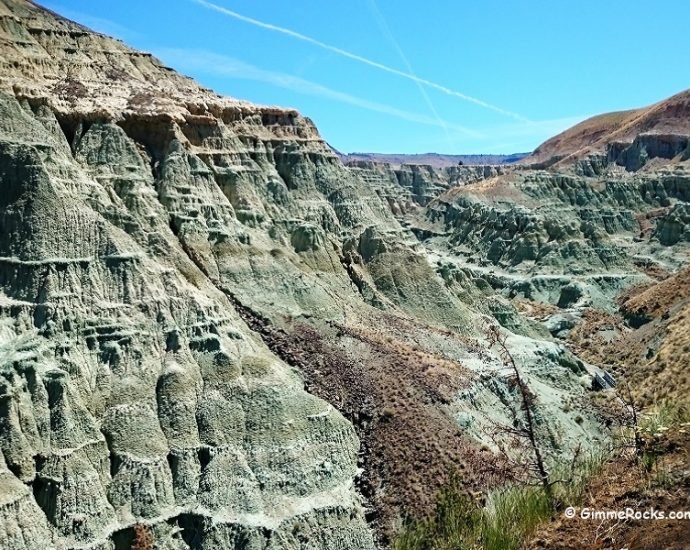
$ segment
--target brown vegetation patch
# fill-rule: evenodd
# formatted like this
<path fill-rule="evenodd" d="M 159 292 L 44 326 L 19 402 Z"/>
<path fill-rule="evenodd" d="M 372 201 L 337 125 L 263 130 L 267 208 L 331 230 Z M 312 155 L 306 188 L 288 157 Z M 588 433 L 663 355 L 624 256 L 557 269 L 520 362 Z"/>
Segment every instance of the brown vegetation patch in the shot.
<path fill-rule="evenodd" d="M 134 538 L 131 546 L 131 550 L 153 550 L 154 546 L 154 539 L 148 527 L 140 523 L 135 524 L 133 529 L 134 533 Z"/>
<path fill-rule="evenodd" d="M 456 197 L 463 195 L 469 195 L 479 199 L 491 202 L 496 201 L 503 202 L 508 201 L 521 203 L 529 200 L 520 190 L 515 183 L 515 176 L 511 174 L 506 174 L 489 178 L 471 184 L 456 186 L 450 189 L 442 195 L 438 197 L 437 201 L 442 201 L 450 202 Z"/>
<path fill-rule="evenodd" d="M 650 405 L 661 399 L 673 399 L 686 403 L 690 396 L 690 269 L 685 269 L 659 282 L 635 287 L 627 290 L 620 298 L 622 316 L 609 315 L 595 310 L 587 310 L 583 315 L 583 321 L 569 334 L 569 343 L 580 356 L 587 361 L 604 367 L 623 377 L 631 385 L 633 392 L 642 405 Z"/>
<path fill-rule="evenodd" d="M 643 463 L 628 455 L 616 454 L 609 460 L 601 474 L 594 478 L 587 487 L 585 500 L 579 508 L 586 507 L 598 510 L 623 510 L 628 507 L 641 511 L 653 509 L 669 512 L 689 509 L 690 495 L 690 437 L 684 428 L 663 439 L 664 453 L 654 467 L 648 468 Z M 690 520 L 646 520 L 642 519 L 616 520 L 567 519 L 560 516 L 538 531 L 526 548 L 533 549 L 588 550 L 610 550 L 627 548 L 631 550 L 687 549 L 690 538 Z"/>
<path fill-rule="evenodd" d="M 605 152 L 608 144 L 616 142 L 632 142 L 637 135 L 648 132 L 659 133 L 674 133 L 685 134 L 690 133 L 690 89 L 665 100 L 644 108 L 598 115 L 580 123 L 541 144 L 531 155 L 519 162 L 523 164 L 549 164 L 559 161 L 563 164 L 584 157 L 593 152 Z"/>
<path fill-rule="evenodd" d="M 51 91 L 56 95 L 67 100 L 72 104 L 76 103 L 78 99 L 86 97 L 88 94 L 88 88 L 80 81 L 68 75 L 68 76 L 53 85 Z"/>
<path fill-rule="evenodd" d="M 368 504 L 367 518 L 385 545 L 391 539 L 406 517 L 423 517 L 433 511 L 437 494 L 456 473 L 462 478 L 468 491 L 482 490 L 495 485 L 506 478 L 506 465 L 489 451 L 478 449 L 475 442 L 465 435 L 446 408 L 454 393 L 469 382 L 471 373 L 460 364 L 429 351 L 404 334 L 416 323 L 385 314 L 375 314 L 365 326 L 347 326 L 335 323 L 328 323 L 317 326 L 298 321 L 288 322 L 286 329 L 279 328 L 229 295 L 237 310 L 252 330 L 260 334 L 271 350 L 283 360 L 301 370 L 308 391 L 330 403 L 352 422 L 361 441 L 360 467 L 364 470 L 357 484 Z M 445 329 L 427 327 L 428 333 L 434 333 L 470 350 L 480 345 L 470 338 L 455 335 Z"/>
<path fill-rule="evenodd" d="M 513 304 L 520 314 L 535 320 L 542 320 L 561 311 L 561 308 L 553 304 L 542 302 L 538 302 L 522 298 L 516 297 L 511 300 Z"/>
<path fill-rule="evenodd" d="M 668 207 L 667 207 L 653 209 L 648 211 L 635 214 L 635 218 L 640 227 L 639 239 L 647 240 L 652 236 L 657 220 L 667 214 L 670 208 Z"/>
<path fill-rule="evenodd" d="M 623 340 L 630 331 L 625 325 L 622 316 L 612 315 L 592 308 L 588 308 L 582 312 L 582 321 L 569 333 L 568 343 L 575 353 L 588 362 L 599 365 L 610 367 L 617 365 L 622 361 L 625 353 L 631 351 L 629 348 L 621 350 L 611 344 Z"/>
<path fill-rule="evenodd" d="M 459 472 L 469 491 L 487 487 L 504 477 L 501 466 L 492 454 L 479 451 L 444 408 L 458 389 L 467 383 L 469 373 L 460 365 L 396 340 L 385 341 L 365 329 L 339 326 L 333 335 L 300 323 L 292 334 L 308 355 L 304 369 L 308 390 L 334 404 L 355 426 L 362 443 L 364 473 L 360 485 L 361 491 L 375 509 L 369 518 L 381 531 L 384 541 L 388 540 L 406 516 L 420 517 L 432 512 L 437 492 L 447 484 L 454 472 Z"/>
<path fill-rule="evenodd" d="M 621 305 L 623 311 L 627 315 L 641 316 L 651 320 L 668 314 L 682 302 L 690 298 L 690 268 L 686 268 L 660 282 L 643 287 L 638 287 L 630 290 L 622 296 Z"/>
<path fill-rule="evenodd" d="M 672 274 L 660 265 L 660 264 L 650 259 L 637 258 L 633 260 L 634 265 L 647 276 L 658 281 L 664 280 Z"/>

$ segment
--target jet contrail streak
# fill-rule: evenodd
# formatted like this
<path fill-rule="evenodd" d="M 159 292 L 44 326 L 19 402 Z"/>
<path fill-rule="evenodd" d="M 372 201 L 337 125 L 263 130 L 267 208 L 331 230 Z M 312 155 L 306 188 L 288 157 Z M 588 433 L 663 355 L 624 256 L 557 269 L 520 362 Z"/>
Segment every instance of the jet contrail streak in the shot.
<path fill-rule="evenodd" d="M 398 109 L 394 107 L 360 98 L 301 78 L 283 73 L 265 70 L 239 60 L 205 51 L 177 49 L 160 49 L 155 52 L 172 64 L 181 66 L 186 70 L 193 69 L 208 73 L 249 80 L 263 82 L 299 93 L 322 97 L 371 111 L 380 113 L 420 124 L 435 126 L 444 126 L 454 131 L 479 139 L 486 137 L 481 133 L 453 123 L 441 122 L 431 117 Z"/>
<path fill-rule="evenodd" d="M 464 100 L 524 122 L 530 122 L 528 119 L 517 113 L 512 112 L 473 97 L 451 89 L 447 87 L 388 66 L 323 42 L 295 31 L 255 19 L 241 14 L 205 0 L 191 0 L 206 8 L 258 27 L 275 32 L 280 33 L 316 46 L 320 48 L 361 63 L 415 82 L 444 93 Z"/>
<path fill-rule="evenodd" d="M 395 38 L 377 4 L 376 0 L 369 0 L 369 4 L 377 22 L 405 65 L 409 74 L 418 79 L 407 57 L 404 53 L 401 47 Z M 440 116 L 424 86 L 419 81 L 414 81 L 431 112 L 445 132 L 448 143 L 451 149 L 455 148 L 447 124 Z"/>

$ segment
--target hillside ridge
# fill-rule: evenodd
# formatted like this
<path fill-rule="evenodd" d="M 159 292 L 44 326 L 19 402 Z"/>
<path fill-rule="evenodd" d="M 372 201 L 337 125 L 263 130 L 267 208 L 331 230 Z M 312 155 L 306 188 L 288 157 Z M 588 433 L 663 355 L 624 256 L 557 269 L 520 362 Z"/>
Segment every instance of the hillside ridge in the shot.
<path fill-rule="evenodd" d="M 0 487 L 0 548 L 11 550 L 68 549 L 121 550 L 147 539 L 166 549 L 370 550 L 390 548 L 411 519 L 435 516 L 439 493 L 454 485 L 481 507 L 508 483 L 534 483 L 521 460 L 529 449 L 512 438 L 524 403 L 514 377 L 518 370 L 534 405 L 535 438 L 551 468 L 607 447 L 614 433 L 600 401 L 616 400 L 616 388 L 596 380 L 642 380 L 651 367 L 668 397 L 686 396 L 687 300 L 674 298 L 673 287 L 685 288 L 690 247 L 690 161 L 675 151 L 684 144 L 635 135 L 631 142 L 563 166 L 389 164 L 362 159 L 344 164 L 311 121 L 296 111 L 222 97 L 138 51 L 23 0 L 0 0 Z M 596 353 L 639 336 L 642 343 L 613 363 Z M 640 384 L 635 397 L 647 404 L 651 385 Z"/>
<path fill-rule="evenodd" d="M 672 135 L 690 136 L 690 90 L 685 90 L 669 98 L 643 108 L 598 115 L 588 119 L 557 135 L 537 147 L 535 151 L 521 161 L 525 165 L 535 164 L 552 165 L 558 163 L 564 165 L 585 157 L 591 154 L 604 153 L 613 145 L 630 144 L 641 134 Z"/>

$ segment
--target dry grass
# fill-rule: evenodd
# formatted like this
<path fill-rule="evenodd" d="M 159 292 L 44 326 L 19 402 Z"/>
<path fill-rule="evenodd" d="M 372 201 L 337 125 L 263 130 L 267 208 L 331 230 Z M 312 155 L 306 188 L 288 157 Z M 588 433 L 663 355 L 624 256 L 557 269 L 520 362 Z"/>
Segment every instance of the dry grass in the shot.
<path fill-rule="evenodd" d="M 673 399 L 686 404 L 690 398 L 690 267 L 659 282 L 628 289 L 620 298 L 622 315 L 634 322 L 639 328 L 631 329 L 621 316 L 609 315 L 593 310 L 585 311 L 582 322 L 569 334 L 569 343 L 582 358 L 592 363 L 603 366 L 623 376 L 631 385 L 636 398 L 643 405 L 648 406 L 660 399 Z"/>
<path fill-rule="evenodd" d="M 688 304 L 664 324 L 664 337 L 656 355 L 645 372 L 631 372 L 631 379 L 638 383 L 644 401 L 648 401 L 658 398 L 667 398 L 676 400 L 680 402 L 688 402 L 690 398 L 690 304 Z"/>
<path fill-rule="evenodd" d="M 555 157 L 568 159 L 564 162 L 583 157 L 592 152 L 605 150 L 608 143 L 617 142 L 631 142 L 638 134 L 646 132 L 673 133 L 690 134 L 690 89 L 648 107 L 628 111 L 609 113 L 593 117 L 548 140 L 538 147 L 534 153 L 521 162 L 527 164 L 546 162 Z"/>
<path fill-rule="evenodd" d="M 142 524 L 138 523 L 134 525 L 134 538 L 131 546 L 131 550 L 153 550 L 154 546 L 154 539 L 148 527 Z"/>
<path fill-rule="evenodd" d="M 643 403 L 648 404 L 658 399 L 669 398 L 687 402 L 690 398 L 690 268 L 683 270 L 660 282 L 644 288 L 640 288 L 636 294 L 626 297 L 621 307 L 626 316 L 647 322 L 631 335 L 646 348 L 641 350 L 637 343 L 637 357 L 632 356 L 625 363 L 625 371 Z"/>
<path fill-rule="evenodd" d="M 466 185 L 460 185 L 453 187 L 438 197 L 435 201 L 444 202 L 451 202 L 460 195 L 468 195 L 484 201 L 493 202 L 493 201 L 502 202 L 510 201 L 520 203 L 529 202 L 529 198 L 525 196 L 516 184 L 515 176 L 511 174 L 506 174 L 485 179 L 478 182 Z"/>
<path fill-rule="evenodd" d="M 639 114 L 641 110 L 631 110 L 604 114 L 593 117 L 582 122 L 546 141 L 535 150 L 533 154 L 521 161 L 528 164 L 545 162 L 556 156 L 563 157 L 577 152 L 591 145 L 625 124 L 627 120 Z"/>
<path fill-rule="evenodd" d="M 653 461 L 644 458 L 639 460 L 623 450 L 612 455 L 599 475 L 595 476 L 586 486 L 584 492 L 585 497 L 580 506 L 600 510 L 624 510 L 628 507 L 641 511 L 647 510 L 651 507 L 667 512 L 687 509 L 687 504 L 690 500 L 690 437 L 687 420 L 674 414 L 672 420 L 655 439 L 656 454 Z M 660 549 L 685 550 L 690 539 L 690 522 L 666 520 L 606 520 L 566 519 L 559 515 L 535 534 L 526 548 L 533 549 L 558 548 L 565 550 L 601 550 L 613 548 L 627 548 L 639 550 L 656 550 Z"/>
<path fill-rule="evenodd" d="M 259 333 L 272 351 L 287 363 L 301 369 L 307 391 L 330 402 L 354 425 L 361 442 L 360 466 L 364 472 L 357 482 L 370 510 L 367 518 L 384 544 L 390 541 L 404 517 L 423 517 L 433 510 L 436 494 L 457 472 L 461 475 L 468 490 L 484 490 L 506 479 L 506 465 L 487 449 L 481 451 L 449 413 L 446 405 L 457 390 L 467 384 L 470 373 L 460 364 L 436 353 L 419 341 L 423 334 L 425 339 L 446 339 L 449 346 L 471 350 L 478 344 L 470 338 L 456 335 L 444 329 L 430 326 L 421 327 L 417 322 L 381 312 L 371 312 L 371 316 L 345 325 L 334 323 L 311 324 L 285 319 L 284 328 L 280 328 L 230 297 L 237 310 L 253 331 Z"/>
<path fill-rule="evenodd" d="M 670 311 L 682 301 L 690 297 L 690 268 L 686 268 L 658 283 L 632 289 L 622 296 L 621 306 L 624 312 L 629 315 L 643 315 L 650 319 L 655 319 Z"/>
<path fill-rule="evenodd" d="M 333 403 L 354 424 L 362 443 L 364 473 L 362 477 L 360 489 L 375 511 L 369 518 L 383 536 L 384 543 L 394 534 L 400 517 L 422 517 L 432 511 L 437 493 L 456 471 L 462 475 L 468 489 L 478 490 L 497 483 L 505 474 L 497 458 L 487 451 L 480 451 L 443 409 L 458 389 L 466 384 L 469 374 L 462 365 L 441 357 L 399 334 L 388 337 L 381 332 L 362 327 L 336 326 L 336 337 L 324 330 L 302 324 L 295 326 L 289 337 L 304 354 L 304 373 L 309 391 Z"/>

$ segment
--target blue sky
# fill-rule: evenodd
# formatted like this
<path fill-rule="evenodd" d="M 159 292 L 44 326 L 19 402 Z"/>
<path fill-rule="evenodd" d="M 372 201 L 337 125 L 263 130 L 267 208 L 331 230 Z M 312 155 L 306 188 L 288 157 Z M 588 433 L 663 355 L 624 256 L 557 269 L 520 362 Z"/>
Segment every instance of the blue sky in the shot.
<path fill-rule="evenodd" d="M 669 0 L 657 5 L 646 0 L 563 0 L 548 3 L 540 0 L 351 0 L 340 2 L 329 0 L 120 0 L 116 2 L 85 0 L 38 0 L 41 4 L 98 31 L 118 37 L 137 49 L 151 51 L 167 64 L 223 94 L 264 104 L 294 107 L 315 121 L 325 139 L 340 151 L 415 153 L 512 153 L 532 150 L 542 141 L 593 114 L 648 105 L 690 87 L 690 56 L 687 42 L 690 1 Z"/>

